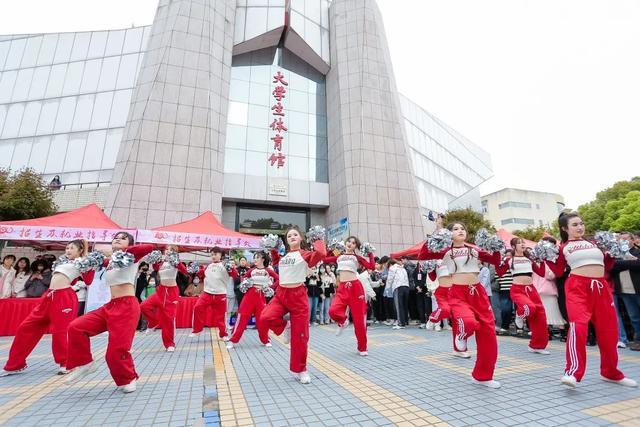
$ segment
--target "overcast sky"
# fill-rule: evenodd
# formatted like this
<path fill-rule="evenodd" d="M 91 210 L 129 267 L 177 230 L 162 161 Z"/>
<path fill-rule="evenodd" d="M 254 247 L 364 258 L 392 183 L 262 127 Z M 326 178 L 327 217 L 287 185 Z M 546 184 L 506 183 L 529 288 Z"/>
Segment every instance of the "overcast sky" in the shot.
<path fill-rule="evenodd" d="M 591 200 L 597 191 L 618 181 L 640 173 L 640 0 L 377 0 L 384 19 L 399 90 L 492 154 L 495 177 L 480 187 L 483 194 L 505 187 L 515 187 L 560 193 L 564 196 L 569 207 Z M 0 3 L 0 32 L 4 34 L 108 29 L 151 24 L 158 0 L 5 0 Z"/>

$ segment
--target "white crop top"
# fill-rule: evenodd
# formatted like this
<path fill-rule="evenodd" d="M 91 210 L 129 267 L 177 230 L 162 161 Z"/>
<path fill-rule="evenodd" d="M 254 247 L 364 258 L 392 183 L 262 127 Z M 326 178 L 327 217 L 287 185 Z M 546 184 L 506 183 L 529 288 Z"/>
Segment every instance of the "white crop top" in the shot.
<path fill-rule="evenodd" d="M 272 281 L 271 277 L 266 269 L 262 269 L 254 268 L 251 272 L 251 278 L 254 285 L 259 287 L 270 286 Z"/>
<path fill-rule="evenodd" d="M 349 271 L 357 274 L 357 270 L 359 265 L 359 261 L 355 254 L 343 254 L 337 257 L 337 271 Z"/>
<path fill-rule="evenodd" d="M 590 242 L 585 240 L 573 240 L 567 242 L 562 249 L 562 254 L 566 260 L 568 265 L 572 269 L 587 265 L 599 265 L 604 266 L 604 254 L 597 246 Z"/>
<path fill-rule="evenodd" d="M 508 263 L 510 269 L 513 276 L 524 275 L 532 276 L 533 272 L 532 264 L 531 260 L 526 257 L 514 256 Z"/>
<path fill-rule="evenodd" d="M 174 281 L 176 280 L 177 272 L 177 268 L 173 267 L 170 263 L 166 261 L 162 263 L 158 272 L 161 282 L 163 281 L 170 280 Z"/>
<path fill-rule="evenodd" d="M 436 277 L 438 278 L 450 276 L 451 274 L 446 263 L 442 261 L 439 261 L 437 266 L 436 269 Z"/>
<path fill-rule="evenodd" d="M 301 284 L 305 282 L 307 274 L 308 266 L 307 262 L 304 259 L 299 251 L 293 251 L 288 253 L 279 260 L 279 272 L 280 284 L 286 285 L 289 284 Z"/>
<path fill-rule="evenodd" d="M 62 263 L 57 265 L 54 269 L 53 274 L 58 273 L 62 274 L 67 277 L 71 281 L 72 281 L 79 277 L 81 274 L 78 268 L 76 267 L 74 262 L 68 262 Z"/>
<path fill-rule="evenodd" d="M 478 260 L 479 256 L 478 251 L 472 248 L 464 247 L 453 247 L 445 253 L 442 259 L 450 274 L 469 273 L 479 273 Z"/>
<path fill-rule="evenodd" d="M 229 282 L 230 276 L 222 262 L 210 263 L 205 271 L 204 286 L 204 292 L 216 295 L 227 293 L 227 286 Z"/>
<path fill-rule="evenodd" d="M 129 284 L 133 285 L 135 283 L 139 265 L 140 262 L 135 262 L 127 267 L 123 268 L 119 268 L 107 269 L 105 276 L 105 281 L 108 286 L 116 286 L 122 284 Z"/>

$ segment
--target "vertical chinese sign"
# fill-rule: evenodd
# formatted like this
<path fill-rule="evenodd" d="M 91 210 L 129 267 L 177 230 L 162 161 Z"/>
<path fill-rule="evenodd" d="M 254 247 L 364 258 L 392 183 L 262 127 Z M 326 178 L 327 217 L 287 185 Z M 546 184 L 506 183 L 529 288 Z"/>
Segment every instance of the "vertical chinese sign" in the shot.
<path fill-rule="evenodd" d="M 272 93 L 275 103 L 271 108 L 273 120 L 269 126 L 275 134 L 270 138 L 273 142 L 273 151 L 268 160 L 271 167 L 276 166 L 278 169 L 285 166 L 285 156 L 282 151 L 282 145 L 284 138 L 284 132 L 288 131 L 285 123 L 283 119 L 285 116 L 284 106 L 281 104 L 287 92 L 286 87 L 289 83 L 284 79 L 284 75 L 279 70 L 273 77 L 273 83 L 276 84 Z"/>

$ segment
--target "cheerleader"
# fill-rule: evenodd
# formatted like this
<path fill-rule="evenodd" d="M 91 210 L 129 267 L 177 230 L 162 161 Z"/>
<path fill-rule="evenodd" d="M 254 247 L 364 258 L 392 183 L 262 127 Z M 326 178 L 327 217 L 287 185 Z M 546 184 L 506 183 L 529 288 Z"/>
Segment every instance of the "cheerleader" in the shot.
<path fill-rule="evenodd" d="M 497 268 L 497 275 L 503 275 L 508 270 L 512 272 L 513 280 L 510 290 L 510 298 L 516 306 L 516 313 L 515 324 L 518 329 L 523 329 L 525 318 L 532 334 L 528 349 L 531 352 L 546 355 L 550 354 L 546 349 L 549 340 L 545 310 L 539 295 L 533 284 L 533 275 L 534 271 L 538 276 L 545 276 L 545 265 L 534 262 L 529 258 L 529 251 L 525 246 L 523 239 L 517 238 L 511 239 L 510 244 L 514 254 L 506 258 L 502 265 Z"/>
<path fill-rule="evenodd" d="M 365 269 L 375 269 L 374 253 L 369 253 L 368 260 L 354 252 L 361 248 L 361 242 L 356 236 L 349 236 L 345 242 L 345 252 L 339 256 L 331 256 L 324 259 L 325 264 L 337 263 L 337 273 L 339 277 L 340 283 L 329 310 L 329 317 L 339 325 L 335 336 L 340 336 L 349 324 L 347 308 L 352 316 L 357 343 L 357 350 L 361 356 L 367 356 L 367 305 L 364 287 L 358 276 L 358 269 L 360 265 Z"/>
<path fill-rule="evenodd" d="M 591 242 L 584 239 L 585 228 L 584 223 L 578 213 L 561 214 L 558 220 L 562 242 L 560 246 L 559 255 L 555 262 L 547 260 L 547 265 L 557 277 L 562 276 L 567 266 L 572 270 L 565 283 L 566 302 L 569 325 L 569 332 L 566 343 L 566 370 L 561 382 L 565 385 L 574 389 L 582 379 L 586 368 L 586 345 L 589 320 L 594 324 L 600 354 L 600 372 L 602 380 L 630 387 L 637 387 L 637 381 L 625 377 L 618 367 L 617 339 L 618 335 L 617 316 L 613 302 L 611 289 L 604 275 L 614 265 L 614 259 Z"/>
<path fill-rule="evenodd" d="M 52 351 L 55 363 L 59 365 L 58 375 L 67 374 L 69 369 L 67 355 L 68 350 L 67 329 L 70 323 L 78 316 L 78 300 L 72 287 L 80 276 L 87 285 L 93 281 L 95 271 L 91 270 L 81 274 L 79 267 L 75 261 L 86 255 L 88 245 L 86 241 L 80 240 L 73 240 L 66 245 L 65 252 L 53 266 L 53 273 L 49 288 L 41 297 L 37 305 L 20 325 L 12 344 L 9 354 L 9 358 L 0 376 L 5 376 L 19 373 L 25 370 L 27 366 L 26 360 L 44 334 L 50 329 L 52 336 Z"/>
<path fill-rule="evenodd" d="M 306 365 L 309 335 L 309 302 L 306 289 L 304 285 L 308 269 L 314 267 L 326 257 L 326 248 L 324 243 L 320 238 L 313 242 L 314 251 L 301 249 L 303 238 L 302 233 L 296 225 L 287 229 L 285 235 L 288 251 L 282 258 L 276 249 L 272 249 L 271 254 L 274 263 L 278 263 L 279 285 L 274 296 L 262 313 L 262 322 L 277 335 L 284 333 L 284 344 L 291 344 L 290 353 L 290 370 L 296 379 L 303 384 L 309 384 L 311 380 Z M 290 321 L 285 320 L 284 316 L 290 312 Z"/>
<path fill-rule="evenodd" d="M 135 391 L 138 377 L 130 351 L 140 315 L 140 307 L 135 295 L 135 284 L 139 261 L 153 250 L 152 245 L 146 244 L 134 245 L 134 237 L 126 232 L 119 232 L 113 237 L 111 258 L 104 261 L 106 269 L 105 280 L 111 291 L 111 300 L 103 306 L 84 315 L 73 321 L 68 327 L 69 346 L 67 368 L 73 370 L 65 382 L 70 384 L 93 372 L 97 369 L 92 357 L 89 338 L 108 330 L 108 341 L 105 358 L 112 377 L 122 392 L 127 393 Z"/>
<path fill-rule="evenodd" d="M 226 265 L 222 261 L 223 251 L 220 247 L 215 247 L 211 250 L 212 254 L 212 261 L 206 268 L 203 266 L 198 273 L 199 280 L 204 281 L 204 289 L 194 307 L 194 316 L 193 329 L 189 337 L 195 337 L 204 329 L 207 308 L 211 307 L 213 311 L 213 327 L 218 327 L 219 337 L 225 341 L 228 341 L 228 337 L 225 319 L 227 308 L 227 289 L 230 278 L 238 278 L 237 270 L 233 266 L 228 270 Z"/>
<path fill-rule="evenodd" d="M 442 259 L 451 275 L 452 285 L 448 293 L 449 304 L 458 330 L 455 340 L 455 348 L 459 351 L 467 351 L 467 338 L 475 333 L 477 346 L 477 359 L 472 374 L 473 381 L 478 384 L 484 385 L 490 388 L 500 388 L 500 382 L 493 380 L 493 375 L 497 358 L 497 342 L 494 324 L 494 318 L 489 299 L 483 287 L 479 282 L 479 261 L 487 262 L 497 266 L 501 262 L 500 252 L 489 253 L 465 242 L 468 234 L 463 223 L 456 222 L 448 225 L 447 229 L 452 232 L 452 246 L 438 253 L 429 252 L 426 243 L 420 253 L 418 259 Z"/>
<path fill-rule="evenodd" d="M 181 263 L 178 254 L 178 247 L 174 245 L 168 245 L 164 252 L 164 259 L 158 263 L 154 263 L 152 267 L 157 272 L 160 279 L 160 284 L 156 286 L 155 292 L 141 304 L 140 308 L 148 324 L 147 333 L 159 326 L 161 330 L 163 344 L 167 352 L 175 352 L 175 343 L 174 339 L 175 331 L 175 320 L 179 296 L 180 292 L 176 280 L 177 271 L 188 276 L 189 274 L 184 264 Z"/>
<path fill-rule="evenodd" d="M 432 312 L 427 323 L 426 330 L 433 330 L 437 324 L 438 326 L 442 320 L 449 319 L 452 327 L 454 356 L 467 359 L 471 357 L 467 350 L 462 351 L 458 349 L 456 345 L 457 327 L 457 322 L 454 322 L 451 313 L 448 294 L 450 289 L 453 284 L 451 275 L 445 262 L 439 259 L 435 270 L 429 273 L 429 277 L 433 282 L 437 282 L 437 286 L 433 292 L 433 298 L 435 298 L 437 305 L 437 309 Z"/>
<path fill-rule="evenodd" d="M 268 328 L 262 320 L 262 312 L 266 305 L 265 296 L 265 289 L 269 288 L 273 289 L 277 288 L 279 277 L 269 266 L 270 260 L 269 255 L 265 252 L 257 252 L 254 257 L 255 266 L 246 271 L 241 280 L 251 280 L 252 284 L 246 291 L 241 301 L 238 311 L 238 315 L 233 330 L 232 335 L 227 345 L 227 349 L 232 349 L 240 340 L 252 315 L 254 315 L 259 336 L 261 343 L 266 347 L 272 346 L 268 336 Z"/>

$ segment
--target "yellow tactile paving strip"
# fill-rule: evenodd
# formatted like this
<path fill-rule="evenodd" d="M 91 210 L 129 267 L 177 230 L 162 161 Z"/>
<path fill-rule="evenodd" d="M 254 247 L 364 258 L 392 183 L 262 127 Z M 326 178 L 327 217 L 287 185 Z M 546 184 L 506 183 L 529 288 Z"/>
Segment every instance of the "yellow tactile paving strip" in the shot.
<path fill-rule="evenodd" d="M 498 363 L 507 362 L 509 366 L 497 366 L 495 372 L 495 377 L 503 376 L 511 374 L 520 373 L 549 368 L 552 366 L 507 356 L 500 355 L 498 359 Z M 419 360 L 424 361 L 444 369 L 447 369 L 461 374 L 470 375 L 474 361 L 469 359 L 469 366 L 463 366 L 453 363 L 454 356 L 447 354 L 436 354 L 438 355 L 416 357 Z"/>
<path fill-rule="evenodd" d="M 211 330 L 211 335 L 212 347 L 220 418 L 221 425 L 226 426 L 253 426 L 254 423 L 247 404 L 226 346 L 225 342 L 219 339 L 217 333 Z"/>
<path fill-rule="evenodd" d="M 598 417 L 612 423 L 615 423 L 620 426 L 629 427 L 636 427 L 640 425 L 640 398 L 637 398 L 604 405 L 598 406 L 583 410 L 582 412 L 588 415 Z"/>
<path fill-rule="evenodd" d="M 449 426 L 449 424 L 421 408 L 407 401 L 386 389 L 342 366 L 336 361 L 324 356 L 316 351 L 309 349 L 308 354 L 308 361 L 316 369 L 339 385 L 376 411 L 398 426 L 436 426 L 440 427 Z M 280 337 L 275 337 L 280 343 L 284 345 Z"/>

